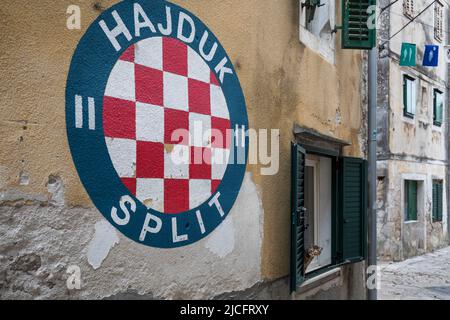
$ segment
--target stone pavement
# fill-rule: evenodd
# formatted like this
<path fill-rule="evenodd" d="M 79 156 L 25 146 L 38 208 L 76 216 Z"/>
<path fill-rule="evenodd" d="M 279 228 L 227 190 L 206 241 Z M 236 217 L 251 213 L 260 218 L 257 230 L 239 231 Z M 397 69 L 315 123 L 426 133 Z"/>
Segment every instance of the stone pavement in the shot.
<path fill-rule="evenodd" d="M 380 263 L 381 271 L 381 287 L 379 291 L 379 300 L 450 300 L 450 247 L 446 248 L 438 251 L 397 263 Z"/>

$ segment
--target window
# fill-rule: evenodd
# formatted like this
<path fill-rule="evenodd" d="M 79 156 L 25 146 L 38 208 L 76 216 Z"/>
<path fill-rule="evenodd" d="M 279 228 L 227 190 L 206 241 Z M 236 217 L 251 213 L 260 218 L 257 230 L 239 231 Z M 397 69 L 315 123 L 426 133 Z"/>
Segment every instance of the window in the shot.
<path fill-rule="evenodd" d="M 300 40 L 303 44 L 323 57 L 331 64 L 334 64 L 335 34 L 331 32 L 335 26 L 335 1 L 317 0 L 299 0 L 300 13 L 299 34 Z"/>
<path fill-rule="evenodd" d="M 404 15 L 410 18 L 414 18 L 414 0 L 404 0 L 403 3 L 403 11 Z"/>
<path fill-rule="evenodd" d="M 433 180 L 432 197 L 432 217 L 434 222 L 442 221 L 443 207 L 443 181 L 441 180 Z"/>
<path fill-rule="evenodd" d="M 308 277 L 312 276 L 321 270 L 326 270 L 342 264 L 358 262 L 365 259 L 366 236 L 365 217 L 367 210 L 366 190 L 367 184 L 367 163 L 364 159 L 350 158 L 342 158 L 322 154 L 315 151 L 313 155 L 297 144 L 293 144 L 292 151 L 292 191 L 291 234 L 291 291 L 296 291 L 297 287 Z"/>
<path fill-rule="evenodd" d="M 434 125 L 438 126 L 442 126 L 443 112 L 444 105 L 443 98 L 443 93 L 435 88 L 434 92 L 433 103 L 433 121 Z"/>
<path fill-rule="evenodd" d="M 403 99 L 404 111 L 404 115 L 413 119 L 416 111 L 416 84 L 415 79 L 409 76 L 405 75 L 404 74 L 403 83 Z"/>
<path fill-rule="evenodd" d="M 416 181 L 409 180 L 405 180 L 405 221 L 417 221 L 418 214 L 417 213 L 417 206 L 418 202 L 417 200 L 418 182 Z"/>
<path fill-rule="evenodd" d="M 443 40 L 443 6 L 440 2 L 436 2 L 434 8 L 435 8 L 434 13 L 434 38 L 440 42 Z"/>

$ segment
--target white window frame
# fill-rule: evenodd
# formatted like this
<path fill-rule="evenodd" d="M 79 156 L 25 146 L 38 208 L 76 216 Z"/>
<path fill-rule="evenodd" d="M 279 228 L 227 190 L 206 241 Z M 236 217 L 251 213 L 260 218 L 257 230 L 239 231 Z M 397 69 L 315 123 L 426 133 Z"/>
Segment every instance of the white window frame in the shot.
<path fill-rule="evenodd" d="M 416 78 L 412 76 L 407 74 L 403 74 L 402 79 L 402 81 L 407 81 L 408 83 L 412 83 L 411 90 L 406 89 L 408 90 L 405 91 L 410 92 L 410 99 L 411 103 L 410 110 L 408 110 L 408 99 L 407 97 L 407 102 L 406 111 L 404 104 L 405 98 L 403 95 L 405 94 L 404 89 L 402 84 L 402 99 L 403 113 L 404 117 L 409 118 L 415 118 L 417 109 L 417 88 L 418 82 Z"/>
<path fill-rule="evenodd" d="M 317 53 L 323 57 L 327 62 L 334 65 L 335 63 L 335 50 L 336 46 L 335 42 L 335 37 L 336 33 L 330 32 L 330 39 L 328 40 L 318 37 L 309 31 L 306 27 L 306 11 L 302 4 L 306 0 L 299 0 L 299 16 L 300 14 L 299 22 L 299 38 L 302 43 L 313 51 Z M 329 0 L 329 18 L 331 29 L 335 28 L 336 22 L 336 12 L 335 1 Z M 321 8 L 317 8 L 317 10 L 321 10 Z"/>
<path fill-rule="evenodd" d="M 321 163 L 323 166 L 321 159 L 326 157 L 314 155 L 307 154 L 305 166 L 314 168 L 314 176 L 314 220 L 314 241 L 310 241 L 317 245 L 318 245 L 322 242 L 321 235 L 324 231 L 324 227 L 320 222 L 323 221 L 323 217 L 321 217 L 321 212 L 322 208 L 321 201 Z M 315 257 L 311 263 L 305 271 L 308 274 L 325 267 L 329 264 L 319 261 L 318 257 Z M 331 241 L 328 248 L 323 247 L 324 250 L 323 255 L 332 248 L 332 230 L 329 237 Z M 329 260 L 330 265 L 332 262 L 332 253 L 325 261 Z M 332 178 L 330 176 L 330 186 L 332 182 Z M 332 191 L 331 196 L 332 198 Z"/>

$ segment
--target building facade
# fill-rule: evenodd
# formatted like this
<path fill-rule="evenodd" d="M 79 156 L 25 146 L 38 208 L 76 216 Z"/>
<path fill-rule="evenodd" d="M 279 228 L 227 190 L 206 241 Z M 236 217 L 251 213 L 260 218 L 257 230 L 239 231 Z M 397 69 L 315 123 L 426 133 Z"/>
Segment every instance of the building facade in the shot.
<path fill-rule="evenodd" d="M 403 260 L 448 245 L 448 192 L 447 188 L 448 164 L 448 109 L 447 96 L 448 70 L 442 46 L 447 44 L 448 34 L 447 28 L 448 6 L 447 1 L 434 1 L 402 0 L 389 6 L 389 1 L 381 1 L 380 7 L 385 9 L 380 16 L 380 28 L 378 114 L 378 253 L 381 260 Z M 416 44 L 417 49 L 416 66 L 400 66 L 402 43 Z M 422 63 L 425 52 L 425 45 L 438 45 L 441 50 L 437 67 L 425 67 Z"/>
<path fill-rule="evenodd" d="M 183 9 L 201 19 L 218 38 L 230 57 L 244 93 L 250 128 L 257 130 L 269 129 L 269 136 L 257 135 L 260 141 L 269 141 L 273 155 L 248 164 L 237 199 L 224 222 L 206 238 L 192 244 L 172 249 L 152 248 L 133 241 L 117 230 L 116 226 L 103 218 L 81 181 L 75 167 L 68 141 L 65 112 L 67 81 L 72 58 L 82 36 L 101 14 L 111 29 L 115 22 L 110 9 L 117 1 L 78 1 L 82 29 L 67 28 L 67 21 L 77 10 L 67 10 L 74 2 L 43 0 L 38 3 L 7 0 L 2 3 L 0 18 L 2 27 L 0 93 L 1 109 L 0 144 L 0 295 L 1 299 L 200 299 L 204 298 L 343 299 L 364 299 L 366 295 L 364 247 L 365 226 L 363 197 L 355 197 L 356 208 L 347 207 L 342 201 L 345 187 L 340 185 L 348 172 L 354 172 L 346 181 L 353 186 L 353 194 L 363 195 L 367 136 L 366 64 L 362 50 L 342 50 L 339 33 L 332 32 L 341 15 L 341 1 L 327 1 L 312 14 L 298 1 L 248 0 L 172 1 Z M 445 155 L 442 150 L 446 126 L 444 122 L 441 129 L 429 124 L 426 146 L 438 160 L 422 169 L 426 186 L 435 177 L 445 181 Z M 304 248 L 297 247 L 292 238 L 291 179 L 307 193 L 301 205 L 307 210 Z M 298 269 L 301 279 L 290 280 L 292 251 L 298 251 L 303 259 L 306 251 L 315 247 L 320 251 Z M 125 1 L 121 6 L 131 12 L 134 1 Z M 157 1 L 138 1 L 144 10 Z M 436 77 L 434 85 L 445 93 L 444 84 Z M 295 154 L 306 157 L 292 164 L 294 141 Z M 99 189 L 107 200 L 109 193 L 106 185 Z M 349 215 L 342 219 L 341 205 L 349 210 Z M 295 180 L 301 173 L 307 177 L 306 181 Z M 121 35 L 119 45 L 126 44 L 126 37 Z M 123 15 L 122 7 L 116 7 L 118 14 Z M 92 79 L 99 70 L 92 68 Z M 414 120 L 402 121 L 406 127 Z M 154 202 L 142 201 L 151 206 Z"/>

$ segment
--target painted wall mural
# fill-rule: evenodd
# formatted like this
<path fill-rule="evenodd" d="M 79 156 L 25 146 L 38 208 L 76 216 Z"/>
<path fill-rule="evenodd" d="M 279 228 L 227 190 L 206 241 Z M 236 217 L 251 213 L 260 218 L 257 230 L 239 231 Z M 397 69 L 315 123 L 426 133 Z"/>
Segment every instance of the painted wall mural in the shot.
<path fill-rule="evenodd" d="M 239 192 L 245 172 L 248 150 L 248 138 L 245 133 L 248 128 L 246 105 L 240 84 L 230 59 L 216 37 L 197 17 L 178 6 L 162 0 L 122 1 L 106 11 L 94 21 L 80 41 L 73 58 L 67 81 L 66 98 L 66 123 L 69 142 L 74 162 L 81 180 L 93 202 L 106 219 L 126 236 L 144 245 L 161 248 L 173 248 L 191 244 L 207 236 L 223 222 L 234 203 Z"/>

